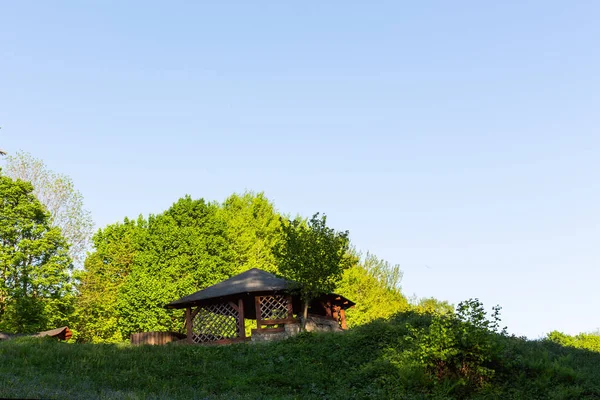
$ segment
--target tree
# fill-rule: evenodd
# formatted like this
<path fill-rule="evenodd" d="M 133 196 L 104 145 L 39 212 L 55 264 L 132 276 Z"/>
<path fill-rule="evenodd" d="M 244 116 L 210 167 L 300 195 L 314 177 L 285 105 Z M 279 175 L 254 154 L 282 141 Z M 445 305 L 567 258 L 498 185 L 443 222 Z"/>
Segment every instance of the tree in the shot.
<path fill-rule="evenodd" d="M 31 182 L 34 189 L 33 193 L 46 208 L 50 214 L 50 225 L 60 228 L 69 245 L 69 253 L 76 265 L 81 265 L 84 260 L 93 228 L 93 223 L 90 212 L 84 209 L 83 198 L 80 192 L 76 190 L 72 181 L 69 177 L 49 171 L 43 162 L 24 152 L 18 152 L 14 155 L 10 155 L 6 157 L 5 175 L 11 178 Z"/>
<path fill-rule="evenodd" d="M 259 268 L 273 273 L 277 272 L 277 264 L 273 251 L 274 246 L 281 240 L 280 225 L 280 217 L 269 200 L 261 193 L 247 192 L 241 195 L 235 194 L 228 197 L 222 205 L 220 212 L 225 222 L 228 242 L 232 252 L 233 260 L 237 274 L 252 268 Z"/>
<path fill-rule="evenodd" d="M 70 277 L 72 263 L 68 253 L 68 244 L 58 228 L 51 226 L 49 214 L 33 193 L 33 187 L 30 183 L 0 175 L 0 261 L 0 330 L 19 333 L 25 333 L 43 330 L 56 323 L 64 323 L 66 317 L 72 310 L 72 295 Z"/>
<path fill-rule="evenodd" d="M 225 224 L 218 214 L 218 204 L 206 202 L 202 199 L 194 200 L 187 196 L 180 199 L 162 214 L 149 216 L 147 228 L 139 234 L 137 248 L 132 269 L 119 290 L 118 298 L 119 328 L 126 338 L 132 333 L 144 331 L 178 331 L 183 329 L 183 311 L 171 311 L 164 308 L 165 304 L 231 277 L 235 272 L 230 249 L 227 241 Z"/>
<path fill-rule="evenodd" d="M 375 255 L 367 252 L 365 257 L 361 260 L 361 264 L 367 273 L 378 281 L 386 289 L 392 292 L 396 292 L 400 293 L 401 286 L 400 285 L 403 275 L 403 273 L 398 264 L 392 265 L 388 262 L 379 258 Z"/>
<path fill-rule="evenodd" d="M 502 342 L 498 341 L 498 336 L 507 336 L 506 328 L 500 329 L 500 306 L 492 307 L 492 315 L 489 319 L 482 303 L 477 299 L 470 299 L 457 304 L 456 313 L 444 314 L 432 314 L 432 319 L 430 324 L 426 326 L 407 326 L 411 335 L 407 337 L 417 345 L 414 354 L 416 358 L 437 381 L 443 381 L 449 378 L 458 379 L 459 390 L 469 391 L 474 388 L 483 386 L 493 378 L 495 373 L 494 366 L 502 355 Z M 463 393 L 460 398 L 470 398 L 471 393 Z"/>
<path fill-rule="evenodd" d="M 326 215 L 320 216 L 317 212 L 309 221 L 298 219 L 283 221 L 281 226 L 283 239 L 275 248 L 275 254 L 277 258 L 280 272 L 287 278 L 296 282 L 298 286 L 293 289 L 299 291 L 303 304 L 303 316 L 302 329 L 305 329 L 309 302 L 317 297 L 334 290 L 344 271 L 355 261 L 353 256 L 349 253 L 349 231 L 337 232 L 326 225 Z"/>
<path fill-rule="evenodd" d="M 364 324 L 379 318 L 387 318 L 399 312 L 405 311 L 410 308 L 408 300 L 400 291 L 400 282 L 402 273 L 398 265 L 391 266 L 388 262 L 378 258 L 372 254 L 368 253 L 365 257 L 344 271 L 342 278 L 336 290 L 340 294 L 354 301 L 357 305 L 347 311 L 347 320 L 350 327 Z"/>
<path fill-rule="evenodd" d="M 94 251 L 86 258 L 83 271 L 78 274 L 78 295 L 76 305 L 76 317 L 75 332 L 78 341 L 114 343 L 123 341 L 126 337 L 121 330 L 119 309 L 117 309 L 120 290 L 133 268 L 134 260 L 139 249 L 140 238 L 146 228 L 146 220 L 140 217 L 137 221 L 126 219 L 121 223 L 111 224 L 100 230 L 93 236 Z"/>
<path fill-rule="evenodd" d="M 415 311 L 422 313 L 434 314 L 443 315 L 448 315 L 454 313 L 454 307 L 447 301 L 443 301 L 430 297 L 428 298 L 422 298 L 417 301 L 412 307 Z"/>

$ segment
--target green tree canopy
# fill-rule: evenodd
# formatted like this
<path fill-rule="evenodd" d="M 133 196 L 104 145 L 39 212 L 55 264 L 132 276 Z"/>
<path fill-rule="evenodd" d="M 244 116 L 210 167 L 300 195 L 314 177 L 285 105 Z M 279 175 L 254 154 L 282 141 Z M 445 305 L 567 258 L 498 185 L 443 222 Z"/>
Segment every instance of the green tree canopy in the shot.
<path fill-rule="evenodd" d="M 356 305 L 347 311 L 347 320 L 350 327 L 361 325 L 379 318 L 387 318 L 401 311 L 407 311 L 410 307 L 409 302 L 401 292 L 400 285 L 402 274 L 398 265 L 391 266 L 388 262 L 378 258 L 373 254 L 367 253 L 365 257 L 354 264 L 344 272 L 337 289 L 338 293 L 354 301 Z M 356 259 L 360 259 L 357 254 Z"/>
<path fill-rule="evenodd" d="M 84 270 L 78 274 L 79 282 L 78 287 L 79 295 L 77 299 L 76 332 L 77 340 L 96 342 L 122 342 L 126 336 L 122 333 L 119 321 L 120 317 L 117 308 L 120 289 L 133 268 L 134 260 L 139 249 L 140 237 L 146 226 L 146 221 L 140 217 L 137 222 L 126 218 L 122 223 L 111 224 L 100 230 L 93 236 L 94 251 L 85 259 Z"/>
<path fill-rule="evenodd" d="M 180 311 L 165 310 L 164 305 L 176 299 L 231 277 L 236 271 L 226 232 L 226 226 L 219 214 L 219 204 L 207 203 L 202 199 L 194 200 L 187 196 L 180 199 L 163 213 L 149 216 L 147 220 L 140 217 L 136 222 L 128 220 L 102 228 L 94 237 L 94 250 L 86 260 L 85 270 L 81 273 L 79 291 L 79 325 L 81 341 L 114 342 L 126 340 L 131 333 L 146 331 L 181 331 L 184 319 Z"/>
<path fill-rule="evenodd" d="M 28 182 L 13 179 L 2 175 L 0 169 L 0 241 L 2 245 L 0 249 L 0 330 L 21 333 L 33 332 L 43 330 L 54 324 L 64 323 L 66 316 L 71 312 L 72 302 L 70 278 L 72 263 L 68 253 L 67 243 L 59 228 L 51 226 L 49 213 L 33 194 L 33 186 Z"/>
<path fill-rule="evenodd" d="M 166 303 L 204 288 L 254 267 L 280 274 L 300 282 L 308 282 L 303 297 L 307 299 L 324 292 L 335 291 L 358 303 L 348 313 L 348 325 L 356 326 L 377 318 L 384 318 L 410 307 L 400 291 L 401 272 L 398 265 L 392 265 L 368 253 L 363 259 L 349 249 L 348 232 L 337 232 L 326 226 L 326 219 L 317 214 L 310 220 L 283 220 L 263 193 L 248 193 L 230 195 L 223 203 L 208 203 L 201 199 L 194 200 L 187 196 L 179 200 L 163 213 L 109 225 L 99 230 L 93 238 L 94 249 L 86 259 L 84 271 L 79 274 L 76 335 L 81 341 L 118 342 L 128 339 L 130 333 L 144 331 L 182 331 L 184 318 L 181 311 L 163 309 Z"/>
<path fill-rule="evenodd" d="M 67 176 L 50 171 L 42 160 L 34 158 L 31 154 L 24 152 L 18 152 L 6 157 L 5 175 L 12 178 L 30 182 L 33 186 L 33 193 L 36 197 L 45 207 L 49 213 L 50 217 L 49 221 L 51 225 L 61 229 L 62 234 L 69 244 L 69 254 L 77 266 L 82 266 L 88 247 L 89 241 L 93 231 L 93 223 L 90 212 L 84 208 L 82 194 L 75 187 L 72 179 Z"/>
<path fill-rule="evenodd" d="M 127 336 L 132 332 L 163 330 L 181 330 L 183 319 L 181 313 L 165 310 L 164 305 L 173 300 L 229 278 L 235 271 L 231 253 L 226 237 L 226 226 L 218 215 L 218 204 L 207 203 L 202 199 L 194 200 L 187 196 L 174 203 L 165 213 L 149 217 L 147 228 L 139 238 L 139 250 L 135 256 L 132 270 L 119 291 L 118 309 L 120 316 L 121 331 Z"/>
<path fill-rule="evenodd" d="M 303 328 L 306 321 L 308 305 L 311 300 L 324 293 L 333 292 L 343 273 L 354 261 L 353 257 L 349 252 L 349 231 L 338 232 L 326 225 L 326 215 L 319 216 L 318 212 L 310 220 L 306 221 L 297 218 L 293 220 L 283 221 L 282 226 L 283 241 L 275 247 L 275 254 L 278 260 L 279 270 L 285 277 L 299 283 L 298 289 L 304 304 Z"/>
<path fill-rule="evenodd" d="M 228 242 L 231 250 L 236 273 L 240 273 L 252 268 L 259 268 L 273 273 L 278 271 L 276 260 L 273 251 L 274 246 L 281 241 L 280 224 L 280 217 L 269 200 L 261 193 L 247 192 L 241 195 L 235 194 L 228 197 L 223 203 L 221 209 L 221 214 L 225 223 Z"/>

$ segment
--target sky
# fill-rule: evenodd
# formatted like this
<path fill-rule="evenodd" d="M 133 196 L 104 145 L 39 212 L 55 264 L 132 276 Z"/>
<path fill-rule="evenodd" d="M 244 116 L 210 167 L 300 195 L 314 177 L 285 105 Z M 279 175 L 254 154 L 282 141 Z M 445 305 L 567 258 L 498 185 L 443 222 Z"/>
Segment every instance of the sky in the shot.
<path fill-rule="evenodd" d="M 600 329 L 600 51 L 600 2 L 572 1 L 273 2 L 30 1 L 0 2 L 0 147 L 12 154 L 21 149 L 44 161 L 50 169 L 70 176 L 83 196 L 98 228 L 139 214 L 160 213 L 183 195 L 221 201 L 234 192 L 263 191 L 280 212 L 308 216 L 318 211 L 327 214 L 330 227 L 349 231 L 355 248 L 400 265 L 404 273 L 402 288 L 407 296 L 434 297 L 455 303 L 477 297 L 488 307 L 502 305 L 502 319 L 510 333 L 538 338 L 553 330 L 573 334 Z"/>

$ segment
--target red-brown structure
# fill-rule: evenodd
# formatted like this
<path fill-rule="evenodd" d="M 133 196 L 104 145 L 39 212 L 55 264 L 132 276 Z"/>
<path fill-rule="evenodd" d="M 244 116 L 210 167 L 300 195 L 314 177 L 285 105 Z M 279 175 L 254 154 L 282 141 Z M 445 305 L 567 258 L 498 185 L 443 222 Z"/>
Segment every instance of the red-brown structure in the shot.
<path fill-rule="evenodd" d="M 60 340 L 64 341 L 69 340 L 72 336 L 72 331 L 66 326 L 63 327 L 57 328 L 50 330 L 36 333 L 26 334 L 19 334 L 13 335 L 0 332 L 0 340 L 7 340 L 16 337 L 28 336 L 31 337 L 54 337 Z"/>
<path fill-rule="evenodd" d="M 188 343 L 201 343 L 221 344 L 249 340 L 246 334 L 245 320 L 256 320 L 256 328 L 251 331 L 251 337 L 255 340 L 268 340 L 269 336 L 273 338 L 292 335 L 298 331 L 300 321 L 297 316 L 301 314 L 301 301 L 299 295 L 293 293 L 297 285 L 293 282 L 279 278 L 269 272 L 254 268 L 200 291 L 167 304 L 167 308 L 186 309 L 186 339 Z M 333 293 L 321 295 L 309 304 L 309 321 L 313 322 L 314 329 L 342 330 L 346 328 L 345 310 L 355 305 L 352 301 Z"/>

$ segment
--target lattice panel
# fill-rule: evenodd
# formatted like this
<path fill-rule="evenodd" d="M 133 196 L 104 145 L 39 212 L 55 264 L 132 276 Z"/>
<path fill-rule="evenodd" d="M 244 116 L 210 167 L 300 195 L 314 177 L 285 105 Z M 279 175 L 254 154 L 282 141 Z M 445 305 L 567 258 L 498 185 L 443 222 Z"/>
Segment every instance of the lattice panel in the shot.
<path fill-rule="evenodd" d="M 278 295 L 272 296 L 263 296 L 259 297 L 260 306 L 261 312 L 261 320 L 269 320 L 284 319 L 288 317 L 288 300 L 286 296 Z"/>
<path fill-rule="evenodd" d="M 239 336 L 238 321 L 239 316 L 238 311 L 233 308 L 229 303 L 221 303 L 202 307 L 193 319 L 193 342 L 200 343 L 214 341 L 218 340 L 235 338 Z"/>

